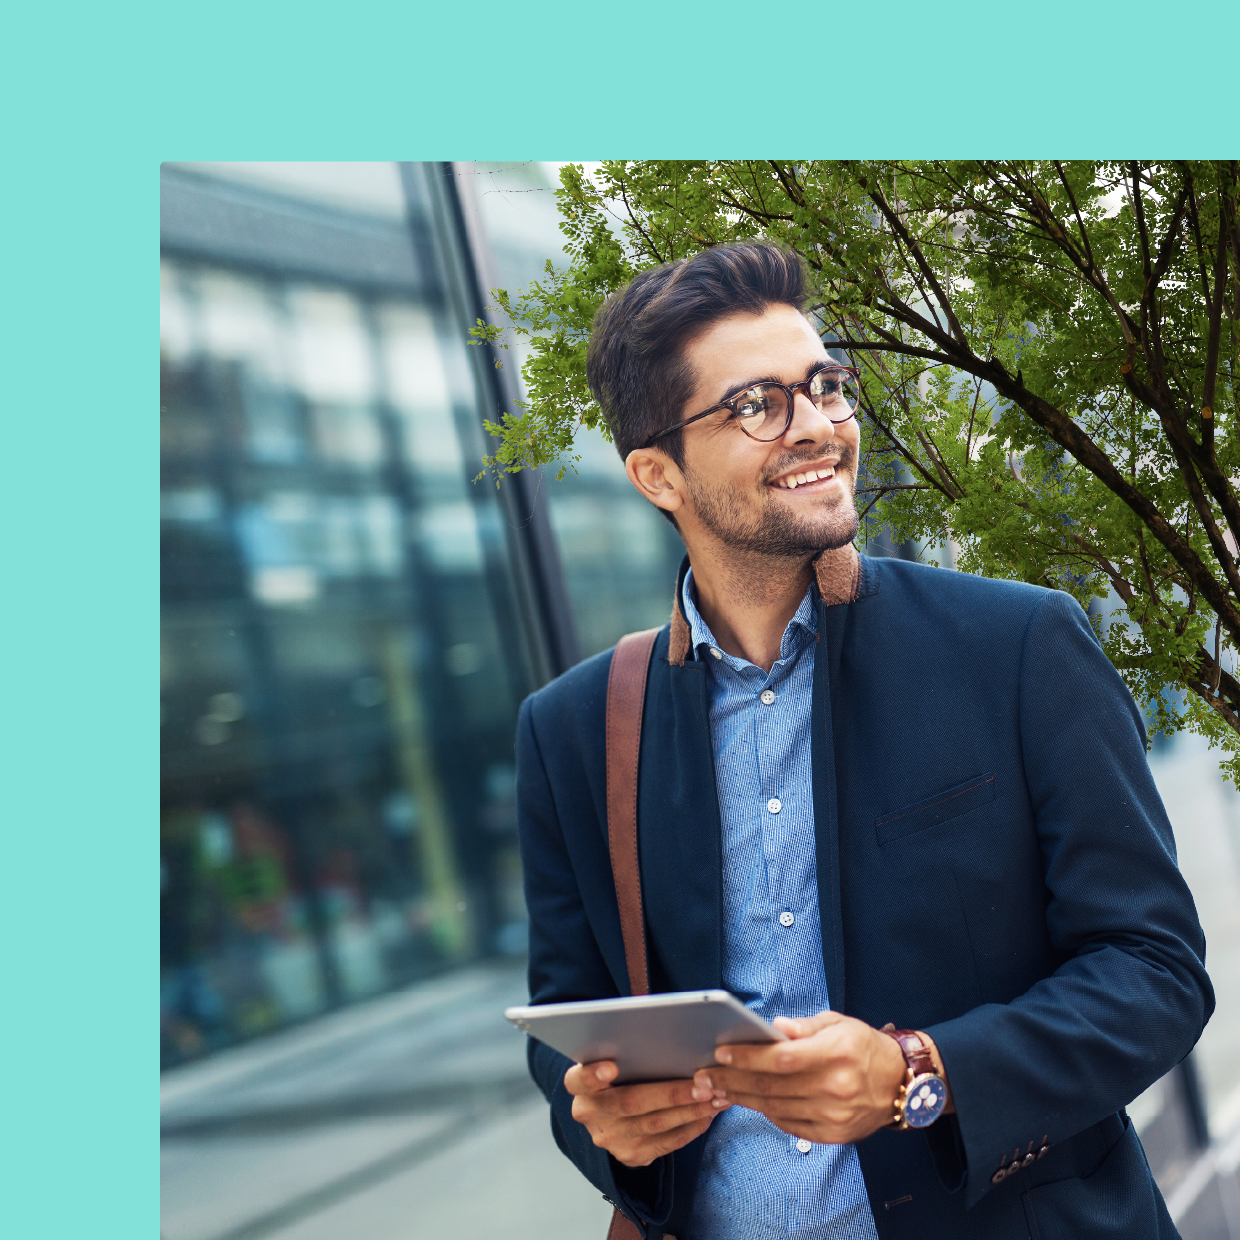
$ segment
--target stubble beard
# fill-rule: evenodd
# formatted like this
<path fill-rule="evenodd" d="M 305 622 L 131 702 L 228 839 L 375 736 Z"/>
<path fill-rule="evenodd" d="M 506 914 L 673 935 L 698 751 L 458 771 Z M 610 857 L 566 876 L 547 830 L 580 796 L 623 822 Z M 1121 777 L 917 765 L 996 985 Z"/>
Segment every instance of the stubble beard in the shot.
<path fill-rule="evenodd" d="M 762 484 L 764 499 L 760 506 L 746 505 L 734 490 L 704 486 L 697 476 L 686 471 L 684 475 L 687 491 L 696 515 L 706 529 L 725 546 L 734 551 L 751 555 L 782 559 L 797 559 L 845 546 L 856 538 L 859 526 L 851 484 L 830 507 L 815 507 L 811 513 L 799 515 L 777 500 L 766 483 Z M 842 471 L 855 478 L 856 451 L 846 446 L 836 464 L 837 475 Z M 797 458 L 791 458 L 780 462 L 771 476 L 776 477 L 796 466 Z"/>

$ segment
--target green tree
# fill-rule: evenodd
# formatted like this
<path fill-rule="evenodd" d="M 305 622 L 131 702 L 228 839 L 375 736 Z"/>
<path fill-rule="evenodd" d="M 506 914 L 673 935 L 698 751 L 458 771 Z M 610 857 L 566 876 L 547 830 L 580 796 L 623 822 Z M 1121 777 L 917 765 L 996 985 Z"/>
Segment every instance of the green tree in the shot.
<path fill-rule="evenodd" d="M 1106 651 L 1162 731 L 1187 727 L 1223 748 L 1229 777 L 1240 781 L 1240 684 L 1225 668 L 1224 648 L 1240 649 L 1240 417 L 1235 380 L 1240 328 L 1240 166 L 1235 162 L 611 161 L 589 178 L 579 165 L 563 169 L 558 199 L 570 262 L 518 294 L 493 291 L 512 328 L 532 337 L 523 370 L 529 399 L 490 428 L 499 444 L 484 466 L 496 476 L 534 465 L 570 468 L 576 427 L 607 427 L 585 384 L 585 355 L 591 318 L 604 297 L 641 269 L 739 238 L 765 238 L 798 251 L 811 274 L 811 310 L 830 346 L 846 349 L 862 370 L 863 475 L 858 498 L 866 520 L 929 546 L 955 542 L 960 569 L 1066 589 L 1083 604 L 1115 593 L 1122 605 L 1105 635 Z M 478 324 L 475 335 L 503 346 L 501 327 Z"/>

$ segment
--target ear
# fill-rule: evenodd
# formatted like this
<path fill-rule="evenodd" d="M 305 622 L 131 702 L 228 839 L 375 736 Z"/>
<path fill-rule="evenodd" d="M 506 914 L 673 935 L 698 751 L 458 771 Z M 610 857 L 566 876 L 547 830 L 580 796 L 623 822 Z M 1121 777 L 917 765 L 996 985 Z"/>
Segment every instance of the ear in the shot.
<path fill-rule="evenodd" d="M 658 448 L 641 448 L 630 451 L 625 461 L 625 470 L 630 481 L 640 494 L 656 506 L 670 513 L 677 513 L 684 506 L 684 483 L 681 471 L 670 457 Z"/>

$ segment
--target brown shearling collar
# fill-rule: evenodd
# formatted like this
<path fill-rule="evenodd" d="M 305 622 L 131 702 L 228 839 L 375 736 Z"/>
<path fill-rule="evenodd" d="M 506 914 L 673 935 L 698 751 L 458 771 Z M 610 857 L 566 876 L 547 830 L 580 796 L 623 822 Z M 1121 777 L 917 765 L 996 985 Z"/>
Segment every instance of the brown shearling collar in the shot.
<path fill-rule="evenodd" d="M 821 552 L 814 561 L 815 579 L 822 599 L 828 606 L 855 601 L 858 596 L 861 578 L 860 555 L 851 543 L 844 547 Z M 680 592 L 677 588 L 672 614 L 668 658 L 669 663 L 674 666 L 683 666 L 691 650 L 691 630 L 682 613 Z"/>

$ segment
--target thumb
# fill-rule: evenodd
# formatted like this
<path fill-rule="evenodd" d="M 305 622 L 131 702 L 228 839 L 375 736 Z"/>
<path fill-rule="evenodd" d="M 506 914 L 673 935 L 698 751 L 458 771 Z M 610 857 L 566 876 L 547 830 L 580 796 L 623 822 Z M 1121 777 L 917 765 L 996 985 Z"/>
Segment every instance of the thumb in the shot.
<path fill-rule="evenodd" d="M 795 1019 L 777 1016 L 772 1023 L 775 1027 L 792 1039 L 808 1037 L 842 1020 L 842 1014 L 827 1009 L 808 1018 Z"/>
<path fill-rule="evenodd" d="M 598 1093 L 606 1089 L 617 1074 L 617 1067 L 613 1061 L 598 1061 L 587 1065 L 575 1064 L 565 1073 L 564 1082 L 566 1090 L 573 1096 Z"/>

